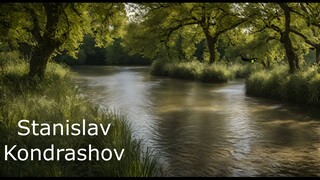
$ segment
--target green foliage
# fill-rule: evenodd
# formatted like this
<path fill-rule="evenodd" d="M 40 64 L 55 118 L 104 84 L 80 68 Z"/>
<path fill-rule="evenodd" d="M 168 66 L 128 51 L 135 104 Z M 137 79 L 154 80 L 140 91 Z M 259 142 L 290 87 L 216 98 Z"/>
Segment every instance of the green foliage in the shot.
<path fill-rule="evenodd" d="M 192 62 L 187 62 L 173 63 L 166 65 L 168 70 L 168 76 L 177 78 L 190 79 L 199 79 L 200 76 L 204 69 L 204 65 L 201 63 L 194 61 Z"/>
<path fill-rule="evenodd" d="M 167 76 L 168 74 L 168 70 L 166 64 L 167 66 L 167 62 L 163 60 L 156 60 L 154 61 L 153 61 L 151 65 L 150 72 L 152 75 L 161 76 Z"/>
<path fill-rule="evenodd" d="M 124 3 L 35 3 L 5 3 L 0 6 L 0 36 L 0 42 L 8 43 L 12 47 L 18 48 L 22 44 L 30 48 L 23 48 L 31 51 L 29 74 L 30 78 L 38 78 L 43 79 L 48 61 L 62 52 L 65 52 L 74 58 L 79 51 L 79 46 L 82 42 L 84 34 L 88 34 L 95 38 L 98 47 L 102 47 L 112 43 L 114 38 L 119 38 L 123 33 L 122 29 L 126 22 L 126 13 Z"/>
<path fill-rule="evenodd" d="M 150 65 L 151 63 L 152 62 L 148 59 L 141 57 L 141 55 L 136 54 L 130 55 L 122 45 L 122 39 L 116 39 L 112 45 L 105 49 L 105 64 L 110 65 Z"/>
<path fill-rule="evenodd" d="M 250 64 L 252 63 L 233 63 L 231 64 L 230 64 L 229 68 L 233 73 L 235 78 L 245 78 L 249 77 L 249 75 L 253 73 L 262 69 L 263 69 L 262 65 L 258 63 Z"/>
<path fill-rule="evenodd" d="M 153 59 L 166 55 L 170 60 L 179 59 L 182 54 L 184 59 L 193 59 L 194 54 L 197 49 L 195 45 L 200 43 L 203 40 L 212 41 L 213 45 L 220 35 L 236 27 L 244 21 L 233 8 L 235 8 L 234 4 L 228 3 L 145 3 L 137 5 L 141 11 L 138 17 L 139 21 L 130 22 L 127 35 L 125 39 L 125 44 L 132 53 L 141 53 L 146 57 Z M 210 47 L 207 47 L 207 52 Z"/>
<path fill-rule="evenodd" d="M 204 82 L 226 82 L 235 78 L 243 78 L 247 77 L 252 73 L 262 69 L 262 66 L 258 64 L 249 64 L 245 65 L 238 63 L 231 64 L 222 63 L 211 65 L 207 63 L 201 63 L 197 61 L 185 62 L 175 62 L 169 63 L 163 60 L 157 60 L 152 63 L 151 68 L 151 74 L 161 76 L 166 76 L 184 79 L 198 80 Z"/>
<path fill-rule="evenodd" d="M 232 71 L 228 69 L 229 68 L 225 65 L 219 64 L 215 65 L 210 65 L 206 66 L 201 74 L 200 79 L 201 81 L 206 82 L 226 82 L 229 80 L 234 78 L 234 75 Z"/>
<path fill-rule="evenodd" d="M 0 173 L 1 176 L 65 176 L 154 176 L 161 175 L 156 156 L 150 152 L 143 152 L 140 141 L 133 139 L 130 127 L 124 116 L 116 112 L 101 109 L 94 105 L 81 93 L 71 77 L 73 73 L 67 68 L 52 62 L 48 63 L 48 70 L 43 81 L 34 80 L 30 81 L 26 78 L 28 66 L 27 62 L 17 59 L 17 54 L 12 53 L 7 56 L 2 53 L 1 60 L 3 63 L 0 78 L 0 144 L 2 148 L 6 144 L 10 146 L 16 144 L 20 147 L 27 148 L 38 148 L 43 150 L 53 144 L 59 148 L 73 148 L 73 149 L 86 148 L 90 144 L 98 149 L 108 148 L 125 149 L 124 155 L 120 162 L 113 158 L 110 162 L 98 161 L 84 161 L 80 162 L 76 161 L 26 161 L 22 162 L 8 161 L 0 161 L 1 168 Z M 112 125 L 107 137 L 102 135 L 90 137 L 91 136 L 69 136 L 65 137 L 57 136 L 31 136 L 23 137 L 17 135 L 18 129 L 17 122 L 21 119 L 26 119 L 35 120 L 39 123 L 60 122 L 64 124 L 66 119 L 70 119 L 70 123 L 80 123 L 82 119 L 86 119 L 88 123 L 111 123 Z M 3 158 L 5 153 L 1 150 L 0 154 Z M 15 59 L 6 60 L 7 57 Z"/>
<path fill-rule="evenodd" d="M 126 10 L 124 3 L 63 3 L 50 5 L 53 14 L 47 13 L 51 9 L 42 3 L 6 3 L 1 6 L 0 18 L 1 44 L 7 44 L 11 47 L 28 45 L 34 48 L 41 42 L 39 36 L 43 38 L 48 34 L 47 43 L 56 42 L 59 46 L 50 57 L 62 52 L 67 53 L 74 58 L 81 58 L 76 64 L 80 64 L 87 58 L 86 64 L 127 64 L 127 51 L 131 54 L 139 54 L 146 58 L 153 60 L 163 59 L 169 62 L 174 61 L 188 59 L 189 61 L 198 60 L 202 62 L 212 58 L 217 59 L 224 59 L 230 62 L 239 60 L 239 56 L 243 54 L 249 57 L 257 57 L 262 64 L 268 68 L 274 64 L 284 60 L 287 49 L 284 48 L 281 38 L 286 30 L 284 12 L 279 3 L 159 3 L 129 3 Z M 293 54 L 297 54 L 303 63 L 303 57 L 309 53 L 310 47 L 317 48 L 317 59 L 320 51 L 319 38 L 319 3 L 284 3 L 289 6 L 291 21 L 289 27 L 289 36 L 292 43 Z M 94 39 L 94 46 L 90 43 L 79 48 L 85 34 L 91 35 Z M 140 64 L 140 59 L 147 63 L 145 59 L 135 56 L 129 56 L 134 64 Z M 119 37 L 123 38 L 120 43 L 116 40 L 113 45 L 105 50 L 97 47 L 106 47 Z M 50 24 L 47 18 L 57 18 L 57 24 Z M 72 59 L 62 56 L 63 61 L 70 63 Z M 130 20 L 126 15 L 126 11 L 131 11 Z"/>
<path fill-rule="evenodd" d="M 64 63 L 68 65 L 148 65 L 152 63 L 148 60 L 138 55 L 129 55 L 128 53 L 121 44 L 122 40 L 117 38 L 112 44 L 107 47 L 101 48 L 102 47 L 97 47 L 94 38 L 88 36 L 84 36 L 84 41 L 80 48 L 77 59 L 71 57 L 65 53 L 56 57 L 55 61 L 60 63 Z"/>
<path fill-rule="evenodd" d="M 282 81 L 288 74 L 288 69 L 284 66 L 278 66 L 278 67 L 271 70 L 272 71 L 265 70 L 261 70 L 251 74 L 246 81 L 246 94 L 255 96 L 266 97 L 278 97 L 280 96 L 280 92 L 279 88 L 282 83 Z"/>
<path fill-rule="evenodd" d="M 76 57 L 76 53 L 79 51 L 79 47 L 85 34 L 89 34 L 94 36 L 99 46 L 110 44 L 113 40 L 112 38 L 121 36 L 124 32 L 120 29 L 123 27 L 126 20 L 126 15 L 123 3 L 62 3 L 55 8 L 60 8 L 59 13 L 55 16 L 59 18 L 56 28 L 47 19 L 49 16 L 43 3 L 5 3 L 1 5 L 0 28 L 5 33 L 1 33 L 0 40 L 11 44 L 17 46 L 22 42 L 26 43 L 33 47 L 40 43 L 42 37 L 47 30 L 46 27 L 52 25 L 48 28 L 54 28 L 54 36 L 50 37 L 51 38 L 62 43 L 56 51 L 56 53 L 67 51 L 72 57 Z"/>
<path fill-rule="evenodd" d="M 309 92 L 311 92 L 313 93 L 308 95 L 308 99 L 307 103 L 315 105 L 319 107 L 320 105 L 320 74 L 317 74 L 311 78 L 310 83 L 308 87 L 309 87 Z"/>
<path fill-rule="evenodd" d="M 309 45 L 300 42 L 304 39 L 290 31 L 289 40 L 293 43 L 290 47 L 292 51 L 284 48 L 284 44 L 280 40 L 286 29 L 284 12 L 278 3 L 236 3 L 238 4 L 226 3 L 222 4 L 216 3 L 148 3 L 135 6 L 139 9 L 137 17 L 138 21 L 134 21 L 128 26 L 131 30 L 126 34 L 125 43 L 128 49 L 132 52 L 139 53 L 152 59 L 164 58 L 168 61 L 188 59 L 192 60 L 207 61 L 213 56 L 217 59 L 224 59 L 230 62 L 240 60 L 240 55 L 244 55 L 250 58 L 254 57 L 259 59 L 259 63 L 268 68 L 281 61 L 285 60 L 286 52 L 299 55 L 300 62 L 303 62 L 303 57 L 309 53 Z M 317 33 L 306 26 L 306 17 L 297 15 L 291 8 L 290 12 L 291 20 L 289 29 L 297 28 L 308 34 Z M 203 51 L 199 45 L 206 41 L 212 41 L 211 46 L 217 45 L 216 50 L 210 50 L 206 42 Z M 293 3 L 287 3 L 288 7 L 296 8 L 300 6 Z M 295 61 L 290 58 L 289 61 Z M 215 51 L 214 55 L 211 51 Z"/>

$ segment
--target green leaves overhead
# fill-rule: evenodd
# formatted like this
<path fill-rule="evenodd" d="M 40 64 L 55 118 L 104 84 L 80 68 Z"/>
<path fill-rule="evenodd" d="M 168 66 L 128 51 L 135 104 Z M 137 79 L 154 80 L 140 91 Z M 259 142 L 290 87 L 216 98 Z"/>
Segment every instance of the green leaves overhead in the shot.
<path fill-rule="evenodd" d="M 116 38 L 120 37 L 124 40 L 122 44 L 132 54 L 138 53 L 149 59 L 164 59 L 168 61 L 189 61 L 196 60 L 212 63 L 223 59 L 236 60 L 242 54 L 258 57 L 262 63 L 269 64 L 286 59 L 292 68 L 296 66 L 299 70 L 299 62 L 303 62 L 303 56 L 307 54 L 312 50 L 316 50 L 316 57 L 315 62 L 320 63 L 320 3 L 178 3 L 167 3 L 155 2 L 153 3 L 4 3 L 0 5 L 0 43 L 16 47 L 22 43 L 26 43 L 38 52 L 46 52 L 46 55 L 41 55 L 40 59 L 47 59 L 48 53 L 50 58 L 59 53 L 66 51 L 75 58 L 85 34 L 94 37 L 97 46 L 104 47 L 110 44 Z M 39 64 L 40 60 L 34 60 L 35 64 Z"/>
<path fill-rule="evenodd" d="M 121 36 L 123 33 L 122 29 L 126 21 L 126 15 L 123 3 L 59 3 L 54 6 L 48 7 L 51 11 L 47 11 L 45 7 L 55 3 L 5 3 L 0 5 L 0 29 L 1 33 L 0 38 L 1 41 L 10 41 L 12 45 L 18 45 L 18 43 L 25 42 L 32 46 L 39 44 L 46 32 L 48 32 L 50 25 L 53 30 L 52 38 L 61 43 L 61 45 L 56 49 L 55 53 L 67 50 L 74 57 L 78 51 L 78 47 L 82 42 L 84 34 L 90 34 L 95 37 L 99 46 L 107 45 L 115 38 Z M 51 16 L 57 18 L 57 25 L 51 24 L 54 22 L 49 13 L 56 13 Z"/>
<path fill-rule="evenodd" d="M 320 7 L 319 3 L 144 3 L 140 4 L 133 4 L 136 10 L 129 27 L 125 43 L 132 53 L 141 53 L 147 57 L 156 59 L 166 57 L 171 61 L 175 59 L 183 59 L 193 60 L 196 49 L 198 49 L 194 47 L 204 40 L 206 41 L 206 47 L 203 53 L 206 60 L 212 63 L 215 62 L 219 52 L 221 58 L 237 58 L 243 51 L 251 56 L 255 56 L 263 60 L 260 62 L 271 63 L 280 61 L 289 55 L 288 60 L 298 65 L 299 61 L 303 61 L 303 55 L 310 53 L 310 48 L 317 49 L 317 62 L 320 62 L 319 26 L 320 28 Z M 230 55 L 231 52 L 236 54 Z M 297 59 L 298 55 L 300 60 Z"/>
<path fill-rule="evenodd" d="M 123 32 L 122 29 L 125 24 L 127 16 L 126 15 L 124 3 L 36 3 L 8 3 L 0 5 L 0 33 L 1 31 L 0 40 L 1 43 L 9 42 L 11 46 L 16 47 L 23 43 L 29 45 L 31 50 L 30 67 L 29 76 L 32 78 L 38 77 L 43 80 L 48 60 L 60 53 L 64 51 L 68 52 L 71 56 L 75 57 L 79 50 L 79 46 L 82 42 L 84 35 L 87 34 L 94 36 L 98 46 L 105 46 L 111 43 L 113 39 L 121 36 Z"/>
<path fill-rule="evenodd" d="M 144 20 L 141 22 L 130 22 L 139 28 L 129 31 L 126 43 L 129 48 L 134 52 L 139 52 L 151 58 L 155 58 L 160 52 L 170 54 L 171 49 L 176 47 L 178 39 L 182 37 L 181 41 L 181 49 L 184 55 L 188 58 L 195 52 L 195 44 L 199 43 L 202 39 L 207 39 L 208 43 L 214 45 L 221 34 L 235 28 L 247 20 L 239 14 L 235 9 L 237 8 L 235 4 L 225 3 L 145 3 L 139 5 L 141 9 L 144 9 Z M 148 47 L 143 46 L 137 46 L 139 39 L 148 44 Z M 208 47 L 211 59 L 214 56 L 214 48 Z M 151 37 L 149 41 L 142 36 Z M 133 38 L 136 43 L 132 43 Z M 166 48 L 166 52 L 162 50 Z M 171 57 L 175 58 L 176 56 Z"/>
<path fill-rule="evenodd" d="M 112 42 L 116 38 L 118 38 L 124 35 L 123 27 L 126 25 L 127 18 L 125 10 L 125 7 L 123 3 L 88 3 L 90 11 L 90 15 L 91 19 L 90 26 L 93 34 L 96 39 L 96 44 L 100 47 L 104 46 L 104 47 Z"/>

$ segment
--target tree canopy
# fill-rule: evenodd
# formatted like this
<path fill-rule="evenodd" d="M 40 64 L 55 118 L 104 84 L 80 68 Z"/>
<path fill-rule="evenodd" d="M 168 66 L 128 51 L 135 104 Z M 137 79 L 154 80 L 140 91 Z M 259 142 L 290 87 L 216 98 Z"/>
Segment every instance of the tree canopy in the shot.
<path fill-rule="evenodd" d="M 208 63 L 213 63 L 221 58 L 234 58 L 244 54 L 247 56 L 257 57 L 264 66 L 268 66 L 272 63 L 280 61 L 285 58 L 289 65 L 291 72 L 295 71 L 303 61 L 303 56 L 309 53 L 310 49 L 315 49 L 319 48 L 316 53 L 316 62 L 319 62 L 320 50 L 318 39 L 319 29 L 319 3 L 144 3 L 142 4 L 135 4 L 135 8 L 140 11 L 129 26 L 131 30 L 126 37 L 126 45 L 133 52 L 138 52 L 143 54 L 148 57 L 156 59 L 165 57 L 170 60 L 175 59 L 181 59 L 181 53 L 183 58 L 191 60 L 195 58 L 200 43 L 206 42 L 206 44 L 203 56 Z"/>
<path fill-rule="evenodd" d="M 195 45 L 205 39 L 207 45 L 208 61 L 213 64 L 216 60 L 216 44 L 220 36 L 224 33 L 237 27 L 246 21 L 245 17 L 239 14 L 239 6 L 229 3 L 144 3 L 139 5 L 143 12 L 139 14 L 140 18 L 136 18 L 144 21 L 132 22 L 129 29 L 134 29 L 134 33 L 130 33 L 128 37 L 127 45 L 134 50 L 139 51 L 152 58 L 164 51 L 170 55 L 170 50 L 176 47 L 180 38 L 180 44 L 182 52 L 188 59 L 196 50 Z M 148 42 L 148 46 L 143 45 L 139 46 L 134 46 L 143 39 Z"/>
<path fill-rule="evenodd" d="M 44 77 L 47 61 L 63 51 L 76 58 L 85 35 L 93 37 L 97 47 L 105 47 L 116 39 L 121 39 L 123 47 L 132 54 L 140 54 L 144 57 L 152 60 L 161 59 L 168 61 L 187 61 L 196 60 L 213 64 L 222 59 L 236 59 L 240 56 L 250 56 L 258 58 L 261 63 L 267 67 L 271 64 L 283 60 L 287 61 L 291 72 L 295 72 L 304 61 L 303 57 L 312 50 L 316 50 L 315 62 L 320 63 L 320 41 L 319 36 L 320 30 L 319 3 L 199 3 L 166 3 L 155 2 L 151 3 L 4 3 L 0 5 L 0 42 L 11 47 L 29 46 L 31 50 L 29 76 Z"/>
<path fill-rule="evenodd" d="M 47 61 L 60 52 L 67 51 L 70 55 L 75 56 L 78 51 L 84 35 L 87 34 L 94 36 L 98 46 L 103 46 L 112 42 L 114 37 L 118 37 L 122 35 L 123 31 L 122 29 L 126 21 L 126 15 L 123 3 L 4 3 L 0 5 L 0 40 L 7 43 L 13 47 L 17 47 L 20 43 L 25 43 L 32 47 L 32 54 L 30 62 L 30 68 L 29 75 L 32 77 L 38 76 L 43 77 L 45 72 Z"/>

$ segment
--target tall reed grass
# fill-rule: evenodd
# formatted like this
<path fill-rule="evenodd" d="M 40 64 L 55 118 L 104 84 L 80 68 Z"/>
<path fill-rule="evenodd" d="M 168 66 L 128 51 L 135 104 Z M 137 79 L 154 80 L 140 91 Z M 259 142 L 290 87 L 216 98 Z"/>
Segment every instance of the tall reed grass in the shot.
<path fill-rule="evenodd" d="M 0 176 L 131 176 L 162 176 L 162 168 L 157 162 L 158 157 L 150 151 L 144 152 L 142 149 L 141 141 L 133 138 L 131 129 L 124 116 L 119 113 L 101 109 L 93 104 L 84 96 L 80 94 L 79 89 L 72 78 L 72 73 L 68 68 L 49 61 L 44 81 L 29 81 L 27 76 L 28 68 L 28 63 L 20 59 L 12 53 L 6 54 L 2 53 L 0 57 L 1 65 L 0 77 L 0 147 L 16 145 L 27 149 L 34 148 L 44 149 L 49 147 L 50 143 L 60 148 L 71 148 L 76 150 L 80 148 L 87 148 L 89 143 L 96 148 L 101 150 L 105 148 L 116 149 L 119 151 L 123 148 L 125 149 L 123 157 L 119 162 L 115 157 L 108 161 L 47 161 L 4 161 L 4 152 L 2 148 L 0 151 Z M 78 122 L 80 124 L 84 118 L 89 123 L 102 123 L 106 126 L 110 122 L 112 125 L 107 136 L 100 134 L 97 136 L 45 136 L 45 137 L 29 135 L 30 136 L 19 136 L 17 122 L 22 119 L 35 120 L 39 123 L 53 123 L 60 122 L 64 124 L 68 118 L 70 124 Z"/>
<path fill-rule="evenodd" d="M 292 102 L 303 104 L 307 104 L 315 106 L 320 106 L 320 68 L 317 66 L 308 66 L 304 67 L 300 70 L 293 74 L 290 74 L 287 66 L 281 65 L 270 70 L 262 70 L 254 73 L 250 75 L 246 82 L 246 94 L 253 96 L 265 97 L 275 99 L 279 99 Z"/>
<path fill-rule="evenodd" d="M 175 78 L 185 79 L 198 80 L 204 82 L 209 82 L 213 83 L 218 82 L 226 82 L 235 78 L 244 78 L 248 77 L 251 73 L 263 68 L 260 64 L 245 64 L 235 63 L 231 64 L 231 63 L 227 64 L 227 63 L 218 62 L 214 64 L 202 63 L 198 61 L 182 62 L 166 62 L 161 60 L 157 60 L 152 63 L 151 68 L 151 74 L 159 76 L 167 76 Z"/>

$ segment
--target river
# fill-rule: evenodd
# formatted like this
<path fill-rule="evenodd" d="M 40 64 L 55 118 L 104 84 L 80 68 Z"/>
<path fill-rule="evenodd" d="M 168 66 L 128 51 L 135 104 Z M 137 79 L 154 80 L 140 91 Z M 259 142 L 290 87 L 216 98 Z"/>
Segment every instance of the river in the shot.
<path fill-rule="evenodd" d="M 81 87 L 85 90 L 85 94 L 90 97 L 93 102 L 102 106 L 121 112 L 125 114 L 134 132 L 134 137 L 143 140 L 144 147 L 151 148 L 159 153 L 163 164 L 168 170 L 168 176 L 320 176 L 320 109 L 313 108 L 260 98 L 249 97 L 245 95 L 245 89 L 244 80 L 237 80 L 219 84 L 205 83 L 162 77 L 156 77 L 149 74 L 149 67 L 85 66 L 81 66 L 73 68 L 77 73 L 77 78 Z"/>

